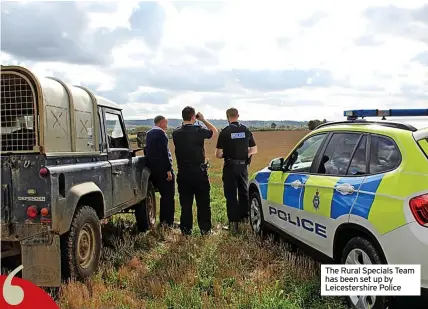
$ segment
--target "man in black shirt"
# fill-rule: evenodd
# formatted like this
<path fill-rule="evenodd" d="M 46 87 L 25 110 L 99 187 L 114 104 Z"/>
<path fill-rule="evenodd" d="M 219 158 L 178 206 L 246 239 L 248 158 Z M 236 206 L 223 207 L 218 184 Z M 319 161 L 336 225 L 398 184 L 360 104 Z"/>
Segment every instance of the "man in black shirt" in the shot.
<path fill-rule="evenodd" d="M 161 196 L 160 201 L 160 224 L 172 227 L 174 222 L 174 218 L 175 202 L 174 198 L 175 192 L 175 180 L 172 163 L 172 157 L 168 145 L 168 139 L 166 132 L 168 125 L 168 121 L 162 116 L 157 116 L 154 120 L 154 125 L 152 129 L 147 132 L 146 138 L 145 155 L 147 159 L 147 166 L 150 168 L 152 177 L 154 184 L 158 189 Z"/>
<path fill-rule="evenodd" d="M 212 138 L 217 129 L 208 121 L 204 117 L 201 113 L 195 114 L 195 109 L 187 105 L 182 111 L 183 124 L 172 132 L 178 169 L 177 174 L 177 182 L 181 209 L 180 228 L 183 234 L 190 235 L 193 225 L 193 215 L 192 208 L 194 196 L 195 197 L 197 206 L 197 215 L 198 225 L 202 234 L 208 234 L 211 230 L 210 186 L 205 158 L 204 140 Z M 202 127 L 194 124 L 197 119 L 204 123 L 208 129 Z"/>
<path fill-rule="evenodd" d="M 222 177 L 227 209 L 227 214 L 229 222 L 229 229 L 236 233 L 238 229 L 238 222 L 245 220 L 248 216 L 249 203 L 248 190 L 248 166 L 251 156 L 257 152 L 257 147 L 252 134 L 247 127 L 238 122 L 239 115 L 238 110 L 234 108 L 229 108 L 226 113 L 229 125 L 222 130 L 219 135 L 216 148 L 216 158 L 224 158 L 223 174 Z"/>

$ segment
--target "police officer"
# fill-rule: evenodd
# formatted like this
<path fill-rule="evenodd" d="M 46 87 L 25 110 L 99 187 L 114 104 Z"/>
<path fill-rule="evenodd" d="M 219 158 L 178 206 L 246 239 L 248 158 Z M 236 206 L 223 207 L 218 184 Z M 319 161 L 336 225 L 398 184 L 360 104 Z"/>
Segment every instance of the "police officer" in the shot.
<path fill-rule="evenodd" d="M 195 108 L 188 106 L 182 110 L 182 117 L 183 121 L 182 125 L 174 130 L 172 134 L 173 140 L 175 147 L 175 153 L 177 164 L 177 184 L 181 209 L 180 228 L 183 234 L 187 235 L 191 234 L 193 223 L 193 213 L 192 208 L 194 196 L 195 197 L 197 206 L 197 215 L 198 225 L 202 235 L 206 234 L 210 232 L 212 227 L 211 218 L 210 195 L 210 186 L 205 158 L 204 143 L 205 139 L 211 139 L 217 130 L 201 113 L 195 114 Z M 204 123 L 208 129 L 195 124 L 196 118 Z"/>
<path fill-rule="evenodd" d="M 229 125 L 222 130 L 219 135 L 216 148 L 216 157 L 224 159 L 223 173 L 222 177 L 227 209 L 227 214 L 229 222 L 229 229 L 233 232 L 238 232 L 238 222 L 245 220 L 248 216 L 249 201 L 248 194 L 248 165 L 253 154 L 257 153 L 257 147 L 253 136 L 247 127 L 238 122 L 239 115 L 237 108 L 229 108 L 226 113 Z"/>

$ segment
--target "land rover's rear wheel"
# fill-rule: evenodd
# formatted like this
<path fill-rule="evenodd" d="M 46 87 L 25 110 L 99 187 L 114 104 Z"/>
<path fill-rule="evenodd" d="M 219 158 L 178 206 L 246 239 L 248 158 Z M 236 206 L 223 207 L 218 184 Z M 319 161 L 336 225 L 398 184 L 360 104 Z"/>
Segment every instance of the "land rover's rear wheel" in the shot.
<path fill-rule="evenodd" d="M 151 229 L 155 226 L 156 220 L 156 201 L 155 190 L 153 184 L 149 180 L 147 191 L 147 195 L 145 199 L 135 206 L 135 215 L 137 226 L 140 232 L 145 232 Z"/>
<path fill-rule="evenodd" d="M 346 245 L 342 253 L 341 260 L 341 264 L 362 265 L 383 264 L 381 254 L 370 241 L 362 237 L 353 237 Z M 347 299 L 348 304 L 353 308 L 364 309 L 364 308 L 379 309 L 387 308 L 387 307 L 390 302 L 390 297 L 380 296 L 348 296 Z"/>
<path fill-rule="evenodd" d="M 250 196 L 250 212 L 249 219 L 251 227 L 254 233 L 258 235 L 262 235 L 264 231 L 263 216 L 261 202 L 258 192 L 254 191 L 253 191 Z"/>
<path fill-rule="evenodd" d="M 99 219 L 94 209 L 88 206 L 82 206 L 77 209 L 72 221 L 71 227 L 68 233 L 63 235 L 61 245 L 63 261 L 64 273 L 67 277 L 71 277 L 75 279 L 80 280 L 88 277 L 97 270 L 100 258 L 101 250 L 101 229 Z"/>

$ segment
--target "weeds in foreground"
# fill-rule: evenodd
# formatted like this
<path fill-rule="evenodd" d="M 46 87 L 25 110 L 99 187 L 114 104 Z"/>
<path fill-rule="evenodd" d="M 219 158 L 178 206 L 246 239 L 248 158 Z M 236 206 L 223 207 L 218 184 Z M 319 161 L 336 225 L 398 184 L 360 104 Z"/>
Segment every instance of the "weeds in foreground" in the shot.
<path fill-rule="evenodd" d="M 97 274 L 85 282 L 72 282 L 61 287 L 58 303 L 63 309 L 97 308 L 217 308 L 291 308 L 345 308 L 340 299 L 320 297 L 319 276 L 319 265 L 307 256 L 289 251 L 287 245 L 269 238 L 263 241 L 251 233 L 248 227 L 239 235 L 233 237 L 222 231 L 207 237 L 196 236 L 185 238 L 176 230 L 167 230 L 159 228 L 146 234 L 138 234 L 132 221 L 125 216 L 108 223 L 104 228 L 104 246 L 101 265 Z"/>

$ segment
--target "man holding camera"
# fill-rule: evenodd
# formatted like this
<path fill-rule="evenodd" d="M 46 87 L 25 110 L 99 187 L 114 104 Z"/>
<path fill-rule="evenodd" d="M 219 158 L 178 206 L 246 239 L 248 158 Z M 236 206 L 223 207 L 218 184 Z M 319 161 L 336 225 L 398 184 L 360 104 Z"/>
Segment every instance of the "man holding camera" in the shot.
<path fill-rule="evenodd" d="M 175 147 L 175 153 L 177 164 L 177 183 L 181 208 L 180 228 L 183 234 L 190 235 L 192 231 L 193 223 L 193 216 L 192 207 L 194 197 L 196 200 L 198 225 L 202 235 L 209 233 L 212 227 L 211 218 L 210 195 L 210 186 L 207 169 L 208 167 L 205 161 L 205 156 L 204 143 L 205 139 L 210 139 L 219 131 L 208 121 L 204 117 L 201 113 L 196 113 L 193 107 L 187 106 L 182 111 L 182 117 L 183 121 L 182 125 L 174 130 L 172 134 L 173 140 Z M 208 129 L 195 124 L 196 119 L 204 123 Z"/>

